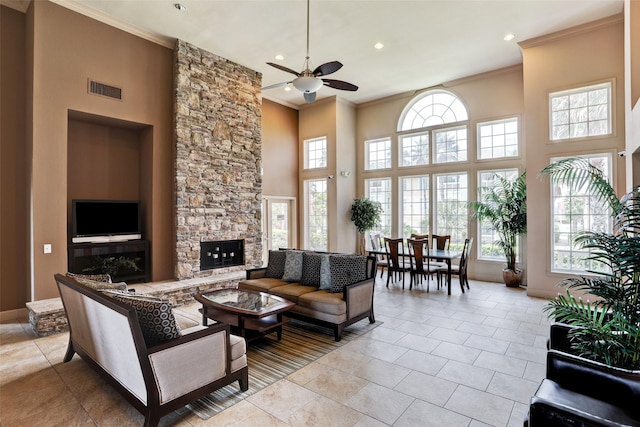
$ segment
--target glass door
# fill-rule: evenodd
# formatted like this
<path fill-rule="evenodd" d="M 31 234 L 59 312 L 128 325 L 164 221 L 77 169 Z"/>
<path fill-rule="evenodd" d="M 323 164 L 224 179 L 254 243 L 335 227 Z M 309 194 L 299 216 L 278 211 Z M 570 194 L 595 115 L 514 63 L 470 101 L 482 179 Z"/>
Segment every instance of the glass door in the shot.
<path fill-rule="evenodd" d="M 295 204 L 295 198 L 288 198 L 263 196 L 263 258 L 265 266 L 268 261 L 268 251 L 283 248 L 296 248 Z"/>

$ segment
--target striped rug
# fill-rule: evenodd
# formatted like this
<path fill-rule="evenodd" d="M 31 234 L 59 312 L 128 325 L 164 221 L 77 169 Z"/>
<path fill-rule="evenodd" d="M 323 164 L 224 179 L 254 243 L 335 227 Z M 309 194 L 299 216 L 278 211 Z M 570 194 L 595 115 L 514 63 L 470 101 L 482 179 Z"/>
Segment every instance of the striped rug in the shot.
<path fill-rule="evenodd" d="M 334 342 L 332 330 L 292 319 L 289 323 L 283 326 L 282 340 L 278 342 L 275 333 L 250 342 L 247 349 L 247 354 L 249 369 L 249 389 L 245 392 L 240 392 L 237 381 L 224 387 L 188 405 L 187 408 L 204 420 L 237 403 L 267 386 L 295 372 L 301 368 L 334 350 L 352 341 L 383 323 L 379 321 L 371 325 L 367 320 L 363 320 L 345 329 L 340 342 Z"/>

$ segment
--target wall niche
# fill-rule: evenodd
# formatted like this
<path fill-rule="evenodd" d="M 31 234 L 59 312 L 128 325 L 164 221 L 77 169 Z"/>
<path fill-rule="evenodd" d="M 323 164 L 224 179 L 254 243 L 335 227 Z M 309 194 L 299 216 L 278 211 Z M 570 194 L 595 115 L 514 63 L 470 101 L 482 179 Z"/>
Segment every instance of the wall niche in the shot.
<path fill-rule="evenodd" d="M 152 126 L 70 110 L 68 114 L 67 175 L 67 225 L 68 245 L 71 241 L 72 213 L 72 199 L 141 200 L 143 229 L 143 238 L 147 239 L 151 236 L 152 214 L 151 204 L 152 160 Z"/>

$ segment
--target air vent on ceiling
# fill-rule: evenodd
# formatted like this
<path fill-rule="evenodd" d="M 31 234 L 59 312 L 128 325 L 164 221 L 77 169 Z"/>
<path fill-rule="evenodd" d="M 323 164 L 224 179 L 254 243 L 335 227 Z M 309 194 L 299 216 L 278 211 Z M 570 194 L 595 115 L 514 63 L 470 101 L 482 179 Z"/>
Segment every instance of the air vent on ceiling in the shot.
<path fill-rule="evenodd" d="M 89 79 L 89 93 L 107 97 L 115 99 L 122 100 L 122 89 L 120 88 L 102 83 Z"/>

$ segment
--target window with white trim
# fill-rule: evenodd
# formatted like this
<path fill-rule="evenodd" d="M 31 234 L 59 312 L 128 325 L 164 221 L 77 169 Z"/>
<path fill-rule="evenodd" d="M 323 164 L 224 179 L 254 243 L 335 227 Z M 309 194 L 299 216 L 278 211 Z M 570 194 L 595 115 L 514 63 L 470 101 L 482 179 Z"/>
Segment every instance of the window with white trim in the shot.
<path fill-rule="evenodd" d="M 580 233 L 585 231 L 600 232 L 612 232 L 612 224 L 610 211 L 607 205 L 599 202 L 583 188 L 575 191 L 566 186 L 555 184 L 551 182 L 551 210 L 552 220 L 551 241 L 552 271 L 559 272 L 583 274 L 588 270 L 602 272 L 607 270 L 606 266 L 601 263 L 587 259 L 591 253 L 589 249 L 582 249 L 575 244 L 575 237 Z M 581 155 L 600 170 L 607 179 L 611 181 L 612 158 L 610 154 Z M 552 162 L 561 158 L 553 158 Z"/>
<path fill-rule="evenodd" d="M 403 131 L 447 124 L 468 120 L 468 116 L 466 108 L 459 98 L 449 92 L 442 90 L 434 90 L 423 94 L 409 104 L 409 106 L 403 113 L 400 120 L 398 130 Z"/>
<path fill-rule="evenodd" d="M 500 239 L 498 235 L 491 223 L 487 221 L 478 221 L 478 234 L 477 243 L 478 259 L 497 261 L 504 261 L 505 256 L 502 248 L 495 243 Z M 490 170 L 478 171 L 478 200 L 483 201 L 483 190 L 492 187 L 496 184 L 495 176 L 497 175 L 508 180 L 514 180 L 518 177 L 519 173 L 518 169 L 514 168 L 512 169 Z"/>
<path fill-rule="evenodd" d="M 392 183 L 391 178 L 377 178 L 373 179 L 365 179 L 365 193 L 367 198 L 380 203 L 382 210 L 379 224 L 373 229 L 370 231 L 386 236 L 391 236 L 392 195 L 392 191 L 391 187 Z"/>
<path fill-rule="evenodd" d="M 402 226 L 402 235 L 409 238 L 412 233 L 421 234 L 429 234 L 430 224 L 429 208 L 430 194 L 430 179 L 429 175 L 422 175 L 420 176 L 408 176 L 400 178 L 400 191 Z"/>
<path fill-rule="evenodd" d="M 550 140 L 556 141 L 612 134 L 612 82 L 607 82 L 594 85 L 551 93 L 549 94 Z"/>
<path fill-rule="evenodd" d="M 369 170 L 386 169 L 391 168 L 392 164 L 391 147 L 391 142 L 390 138 L 382 138 L 365 141 L 365 170 Z"/>
<path fill-rule="evenodd" d="M 508 157 L 517 157 L 519 152 L 518 147 L 518 118 L 509 118 L 507 119 L 478 123 L 477 127 L 478 143 L 478 159 L 482 160 L 491 159 L 496 159 Z"/>
<path fill-rule="evenodd" d="M 460 127 L 434 130 L 435 150 L 434 163 L 445 163 L 467 161 L 467 126 L 462 126 Z"/>
<path fill-rule="evenodd" d="M 468 178 L 467 173 L 448 173 L 435 175 L 435 215 L 434 234 L 445 235 L 451 235 L 450 244 L 451 248 L 461 249 L 465 240 L 468 236 L 468 210 L 467 206 L 468 198 Z"/>
<path fill-rule="evenodd" d="M 327 167 L 327 141 L 326 137 L 321 137 L 310 139 L 304 141 L 304 169 L 314 169 Z"/>
<path fill-rule="evenodd" d="M 429 164 L 430 153 L 429 134 L 427 131 L 426 133 L 414 134 L 400 136 L 399 148 L 400 166 L 416 166 Z"/>
<path fill-rule="evenodd" d="M 328 229 L 327 206 L 327 179 L 319 179 L 317 180 L 308 180 L 304 181 L 305 197 L 305 238 L 304 245 L 305 249 L 324 251 L 328 250 Z"/>

